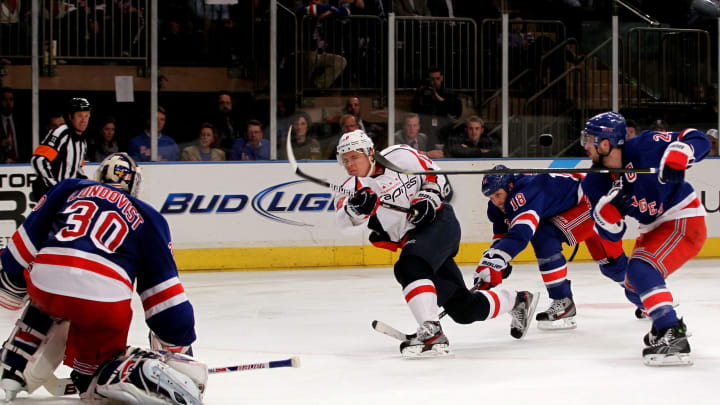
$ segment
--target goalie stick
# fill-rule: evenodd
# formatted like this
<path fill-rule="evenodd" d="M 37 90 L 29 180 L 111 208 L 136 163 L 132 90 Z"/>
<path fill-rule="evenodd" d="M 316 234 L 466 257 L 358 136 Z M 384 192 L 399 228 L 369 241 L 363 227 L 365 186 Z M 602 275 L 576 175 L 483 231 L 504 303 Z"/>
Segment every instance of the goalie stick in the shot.
<path fill-rule="evenodd" d="M 441 170 L 413 171 L 400 168 L 389 161 L 381 155 L 377 154 L 374 159 L 386 168 L 402 174 L 411 175 L 425 175 L 430 174 L 434 175 L 473 174 L 488 174 L 492 175 L 497 174 L 541 174 L 564 173 L 628 173 L 647 174 L 658 173 L 658 168 L 532 168 L 518 169 L 514 168 L 498 169 L 462 170 Z"/>
<path fill-rule="evenodd" d="M 311 182 L 330 189 L 334 191 L 345 195 L 352 198 L 355 194 L 354 191 L 346 189 L 341 186 L 331 183 L 323 179 L 318 178 L 301 171 L 295 158 L 292 147 L 291 136 L 292 126 L 288 129 L 287 144 L 287 156 L 294 173 L 298 176 Z M 382 201 L 380 201 L 380 206 L 390 209 L 414 215 L 418 214 L 413 209 L 402 207 Z"/>
<path fill-rule="evenodd" d="M 246 371 L 262 369 L 285 367 L 291 367 L 296 368 L 300 367 L 300 359 L 296 355 L 288 359 L 273 361 L 257 363 L 242 364 L 208 369 L 208 373 L 213 374 L 240 371 Z M 77 394 L 78 390 L 70 378 L 58 378 L 54 374 L 42 385 L 52 396 L 60 396 Z"/>

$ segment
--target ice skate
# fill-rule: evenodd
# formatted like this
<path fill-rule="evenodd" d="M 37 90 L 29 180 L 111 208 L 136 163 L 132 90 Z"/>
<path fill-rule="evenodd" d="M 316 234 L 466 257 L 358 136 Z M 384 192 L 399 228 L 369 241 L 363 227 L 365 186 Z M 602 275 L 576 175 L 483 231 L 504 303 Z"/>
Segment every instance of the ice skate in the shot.
<path fill-rule="evenodd" d="M 536 319 L 539 329 L 546 330 L 554 330 L 573 329 L 577 327 L 575 318 L 576 314 L 576 308 L 572 297 L 567 297 L 557 300 L 553 300 L 549 308 L 546 310 L 537 314 Z"/>
<path fill-rule="evenodd" d="M 655 344 L 659 338 L 659 334 L 657 329 L 653 325 L 650 331 L 643 337 L 643 341 L 646 346 L 651 346 Z M 678 327 L 682 328 L 685 332 L 686 337 L 691 337 L 692 333 L 686 330 L 686 326 L 681 318 L 678 322 L 679 322 Z"/>
<path fill-rule="evenodd" d="M 416 336 L 408 340 L 402 342 L 400 346 L 400 351 L 403 357 L 409 359 L 450 356 L 449 342 L 442 330 L 440 323 L 436 321 L 426 321 L 418 330 Z"/>
<path fill-rule="evenodd" d="M 659 331 L 652 345 L 643 349 L 643 360 L 645 365 L 652 366 L 683 366 L 692 365 L 693 361 L 690 354 L 691 350 L 688 340 L 688 334 L 684 323 L 681 318 L 676 326 Z M 652 336 L 648 339 L 652 340 Z"/>
<path fill-rule="evenodd" d="M 512 319 L 510 333 L 515 339 L 520 339 L 527 333 L 532 317 L 537 305 L 539 293 L 533 294 L 527 291 L 519 291 L 517 294 L 515 304 L 510 313 Z"/>

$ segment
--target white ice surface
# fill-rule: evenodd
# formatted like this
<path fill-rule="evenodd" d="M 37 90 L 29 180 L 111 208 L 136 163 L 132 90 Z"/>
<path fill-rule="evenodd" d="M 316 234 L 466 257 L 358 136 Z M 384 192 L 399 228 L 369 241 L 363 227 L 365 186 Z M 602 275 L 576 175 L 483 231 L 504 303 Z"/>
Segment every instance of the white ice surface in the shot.
<path fill-rule="evenodd" d="M 389 268 L 181 274 L 182 280 L 196 311 L 198 340 L 194 345 L 195 356 L 213 367 L 301 357 L 301 368 L 282 368 L 210 375 L 204 404 L 472 404 L 719 404 L 720 385 L 720 293 L 720 260 L 694 260 L 668 279 L 668 284 L 693 335 L 690 339 L 695 364 L 690 367 L 648 368 L 641 363 L 642 337 L 651 328 L 648 320 L 636 320 L 619 287 L 602 276 L 593 263 L 572 263 L 569 274 L 578 308 L 578 329 L 567 331 L 539 331 L 534 324 L 523 340 L 514 340 L 509 334 L 510 315 L 470 325 L 458 325 L 445 317 L 443 327 L 450 340 L 454 358 L 408 361 L 399 357 L 399 342 L 371 330 L 370 322 L 378 318 L 408 333 L 417 328 Z M 516 265 L 504 288 L 542 290 L 538 311 L 550 303 L 535 265 Z M 13 404 L 80 404 L 78 397 L 62 399 L 51 397 L 41 388 L 30 396 L 22 394 Z M 147 331 L 138 299 L 134 301 L 135 314 L 128 343 L 145 347 Z M 0 313 L 0 337 L 7 337 L 18 314 L 4 311 Z M 468 284 L 472 269 L 468 266 L 463 268 Z M 65 377 L 70 370 L 63 366 L 56 372 Z"/>

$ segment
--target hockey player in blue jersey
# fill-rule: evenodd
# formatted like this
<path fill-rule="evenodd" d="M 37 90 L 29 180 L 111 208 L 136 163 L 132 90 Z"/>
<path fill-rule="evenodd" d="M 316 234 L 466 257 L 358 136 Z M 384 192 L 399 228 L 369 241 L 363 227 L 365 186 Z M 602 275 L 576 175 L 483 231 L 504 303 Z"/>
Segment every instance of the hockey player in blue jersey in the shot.
<path fill-rule="evenodd" d="M 11 310 L 26 308 L 4 346 L 0 359 L 2 370 L 0 385 L 10 400 L 20 391 L 32 392 L 47 381 L 61 361 L 73 369 L 71 377 L 84 399 L 107 398 L 130 404 L 200 404 L 207 377 L 207 366 L 179 353 L 192 354 L 190 348 L 195 338 L 193 309 L 179 279 L 173 255 L 169 228 L 164 218 L 153 208 L 136 197 L 141 181 L 141 174 L 134 161 L 126 153 L 116 153 L 107 157 L 98 168 L 95 181 L 76 179 L 63 180 L 42 197 L 32 212 L 14 234 L 0 256 L 0 305 Z M 142 301 L 146 321 L 151 331 L 151 345 L 166 352 L 148 351 L 125 346 L 132 317 L 131 300 L 135 285 Z"/>
<path fill-rule="evenodd" d="M 651 330 L 644 338 L 643 360 L 647 366 L 692 365 L 687 331 L 683 319 L 679 319 L 673 307 L 673 297 L 665 283 L 666 278 L 699 253 L 707 237 L 705 218 L 706 213 L 693 188 L 685 179 L 685 172 L 694 163 L 701 161 L 709 152 L 710 144 L 704 133 L 695 129 L 686 129 L 680 132 L 645 131 L 633 138 L 626 140 L 626 124 L 622 115 L 612 112 L 595 115 L 586 124 L 582 136 L 583 146 L 596 167 L 619 168 L 658 168 L 658 174 L 629 173 L 622 175 L 588 174 L 581 187 L 592 203 L 596 229 L 603 238 L 613 241 L 621 240 L 626 230 L 625 216 L 631 216 L 639 222 L 639 234 L 628 263 L 626 274 L 626 287 L 636 292 L 639 299 L 635 304 L 643 307 L 653 322 Z"/>
<path fill-rule="evenodd" d="M 590 205 L 580 188 L 583 176 L 579 174 L 546 174 L 528 175 L 497 174 L 483 176 L 482 193 L 489 198 L 487 214 L 493 225 L 493 242 L 490 248 L 484 252 L 476 269 L 475 282 L 483 289 L 500 284 L 510 261 L 530 244 L 533 246 L 542 278 L 552 302 L 547 310 L 536 314 L 539 329 L 571 329 L 576 327 L 576 309 L 567 275 L 567 262 L 562 252 L 562 242 L 571 246 L 584 241 L 594 260 L 598 263 L 603 274 L 620 285 L 624 282 L 627 259 L 620 242 L 605 241 L 594 231 Z M 504 165 L 497 165 L 493 169 L 505 169 Z"/>

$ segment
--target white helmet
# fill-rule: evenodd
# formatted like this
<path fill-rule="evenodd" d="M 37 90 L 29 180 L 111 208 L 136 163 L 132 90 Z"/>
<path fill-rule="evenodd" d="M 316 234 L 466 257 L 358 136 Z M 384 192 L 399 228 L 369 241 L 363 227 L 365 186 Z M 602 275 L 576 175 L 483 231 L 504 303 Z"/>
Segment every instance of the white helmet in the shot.
<path fill-rule="evenodd" d="M 352 151 L 359 151 L 370 157 L 374 147 L 374 145 L 371 139 L 366 135 L 364 131 L 358 129 L 351 132 L 346 133 L 342 135 L 338 143 L 336 151 L 338 162 L 342 165 L 342 154 Z"/>
<path fill-rule="evenodd" d="M 95 174 L 95 179 L 97 182 L 107 184 L 124 190 L 134 197 L 138 196 L 141 182 L 141 173 L 140 169 L 132 158 L 126 153 L 125 152 L 114 153 L 106 157 L 100 164 Z"/>

